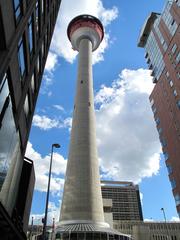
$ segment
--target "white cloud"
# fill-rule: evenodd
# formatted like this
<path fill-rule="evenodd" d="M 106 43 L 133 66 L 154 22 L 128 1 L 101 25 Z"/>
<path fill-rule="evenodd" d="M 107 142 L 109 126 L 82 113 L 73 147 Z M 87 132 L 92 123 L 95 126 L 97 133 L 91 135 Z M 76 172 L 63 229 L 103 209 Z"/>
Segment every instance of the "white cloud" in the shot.
<path fill-rule="evenodd" d="M 26 152 L 26 156 L 33 160 L 34 163 L 35 173 L 36 178 L 35 189 L 39 191 L 47 191 L 48 176 L 49 170 L 50 159 L 50 155 L 43 157 L 38 152 L 34 150 L 32 145 L 29 141 L 27 147 Z M 58 177 L 59 174 L 64 175 L 65 173 L 67 160 L 63 158 L 63 156 L 54 151 L 53 158 L 52 168 L 51 185 L 51 192 L 53 193 L 59 194 L 63 189 L 64 182 L 64 178 Z"/>
<path fill-rule="evenodd" d="M 53 71 L 58 61 L 58 59 L 57 54 L 53 53 L 54 52 L 49 51 L 45 67 L 45 70 L 51 72 Z"/>
<path fill-rule="evenodd" d="M 61 200 L 58 206 L 53 202 L 49 202 L 48 207 L 47 224 L 48 225 L 54 226 L 53 225 L 53 218 L 55 219 L 55 223 L 58 222 L 60 213 Z M 31 214 L 30 218 L 29 219 L 29 225 L 31 225 L 32 218 L 33 216 L 33 225 L 42 225 L 42 220 L 44 217 L 44 213 L 42 214 Z"/>
<path fill-rule="evenodd" d="M 180 222 L 180 221 L 179 217 L 175 217 L 175 216 L 171 218 L 171 221 L 176 222 Z"/>
<path fill-rule="evenodd" d="M 58 127 L 59 122 L 57 121 L 59 120 L 51 119 L 48 117 L 44 115 L 45 116 L 41 116 L 36 114 L 35 116 L 34 114 L 33 121 L 33 126 L 39 127 L 41 129 L 46 130 L 56 127 Z"/>
<path fill-rule="evenodd" d="M 136 182 L 140 182 L 145 177 L 150 177 L 154 174 L 157 174 L 159 170 L 160 152 L 160 146 L 150 105 L 148 95 L 152 90 L 153 86 L 149 71 L 144 69 L 132 70 L 124 69 L 119 76 L 119 78 L 112 83 L 112 86 L 108 87 L 103 85 L 95 97 L 96 105 L 98 109 L 96 112 L 97 124 L 97 139 L 102 176 L 106 179 L 110 178 L 118 180 L 130 180 Z"/>
<path fill-rule="evenodd" d="M 64 108 L 60 105 L 54 105 L 52 106 L 58 110 L 63 111 L 64 111 Z"/>
<path fill-rule="evenodd" d="M 150 219 L 146 218 L 148 219 L 144 219 L 144 222 L 157 222 L 155 220 L 151 218 Z"/>
<path fill-rule="evenodd" d="M 42 130 L 48 130 L 54 128 L 66 128 L 71 129 L 72 121 L 73 120 L 69 117 L 63 120 L 56 119 L 52 119 L 45 115 L 39 116 L 41 115 L 35 114 L 33 118 L 33 126 L 40 128 Z"/>
<path fill-rule="evenodd" d="M 117 18 L 118 14 L 118 10 L 115 6 L 111 9 L 106 9 L 104 8 L 101 0 L 89 0 L 85 1 L 83 0 L 75 1 L 65 0 L 67 1 L 62 1 L 60 10 L 55 29 L 54 35 L 52 41 L 51 49 L 53 52 L 59 56 L 64 57 L 68 62 L 72 63 L 74 60 L 77 54 L 77 52 L 72 50 L 71 44 L 70 43 L 67 37 L 67 32 L 66 34 L 68 24 L 72 19 L 78 15 L 83 14 L 90 14 L 100 18 L 103 23 L 105 28 L 108 24 L 109 24 L 115 19 Z M 105 33 L 105 37 L 99 48 L 93 55 L 93 63 L 95 63 L 103 60 L 103 54 L 109 43 L 109 35 Z"/>

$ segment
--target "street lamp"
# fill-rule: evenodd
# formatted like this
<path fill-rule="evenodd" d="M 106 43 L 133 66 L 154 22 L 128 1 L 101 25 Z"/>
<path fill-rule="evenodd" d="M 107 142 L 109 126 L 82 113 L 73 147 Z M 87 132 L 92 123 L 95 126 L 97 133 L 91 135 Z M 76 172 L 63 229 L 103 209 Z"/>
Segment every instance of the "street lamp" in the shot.
<path fill-rule="evenodd" d="M 50 164 L 49 171 L 48 184 L 47 193 L 46 200 L 45 215 L 43 221 L 43 229 L 42 236 L 42 240 L 45 240 L 46 238 L 46 232 L 47 216 L 48 210 L 49 194 L 50 187 L 51 173 L 52 164 L 53 154 L 53 150 L 54 146 L 56 148 L 60 148 L 60 145 L 58 143 L 54 143 L 53 145 L 52 143 L 51 153 Z"/>
<path fill-rule="evenodd" d="M 161 208 L 161 210 L 163 213 L 165 224 L 166 222 L 166 217 L 164 208 Z"/>
<path fill-rule="evenodd" d="M 164 220 L 166 225 L 167 235 L 167 239 L 169 239 L 169 234 L 168 227 L 166 223 L 167 221 L 166 222 L 166 217 L 164 208 L 161 208 L 162 213 L 163 211 Z"/>

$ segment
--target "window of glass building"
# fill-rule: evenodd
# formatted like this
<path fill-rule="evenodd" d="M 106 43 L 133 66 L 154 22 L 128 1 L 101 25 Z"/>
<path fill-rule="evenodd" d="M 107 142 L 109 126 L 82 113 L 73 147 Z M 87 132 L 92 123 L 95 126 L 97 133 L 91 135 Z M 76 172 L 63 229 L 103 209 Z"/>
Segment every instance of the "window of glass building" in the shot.
<path fill-rule="evenodd" d="M 167 145 L 167 143 L 165 139 L 163 138 L 160 139 L 160 140 L 162 147 L 166 147 Z"/>
<path fill-rule="evenodd" d="M 161 134 L 162 132 L 162 128 L 158 128 L 158 133 Z"/>
<path fill-rule="evenodd" d="M 38 54 L 36 67 L 37 73 L 38 74 L 39 74 L 40 68 L 40 61 L 39 56 Z"/>
<path fill-rule="evenodd" d="M 180 204 L 180 195 L 178 194 L 177 194 L 173 197 L 175 198 L 176 206 Z"/>
<path fill-rule="evenodd" d="M 35 91 L 35 78 L 34 71 L 31 78 L 31 88 L 33 94 Z"/>
<path fill-rule="evenodd" d="M 154 119 L 156 120 L 155 121 L 158 126 L 160 123 L 160 119 L 158 117 Z"/>
<path fill-rule="evenodd" d="M 178 26 L 176 22 L 173 18 L 170 12 L 171 7 L 173 3 L 173 1 L 167 1 L 167 3 L 162 14 L 162 18 L 167 27 L 168 28 L 171 35 L 174 36 L 174 35 L 176 31 Z"/>
<path fill-rule="evenodd" d="M 167 169 L 169 175 L 170 174 L 174 171 L 172 171 L 172 166 L 171 165 L 167 165 Z"/>
<path fill-rule="evenodd" d="M 36 1 L 36 22 L 35 20 L 36 26 L 36 31 L 37 39 L 38 41 L 39 27 L 39 1 Z"/>
<path fill-rule="evenodd" d="M 23 39 L 22 36 L 18 44 L 18 58 L 20 73 L 21 77 L 23 77 L 25 72 L 25 61 L 24 46 Z"/>
<path fill-rule="evenodd" d="M 152 107 L 154 103 L 154 99 L 150 99 L 150 103 L 151 107 Z"/>
<path fill-rule="evenodd" d="M 44 44 L 44 40 L 43 40 L 41 48 L 41 50 L 42 60 L 44 57 L 44 49 L 45 45 Z"/>
<path fill-rule="evenodd" d="M 20 19 L 22 14 L 21 13 L 21 0 L 13 0 L 14 8 L 15 15 L 16 21 L 17 23 Z"/>
<path fill-rule="evenodd" d="M 157 112 L 157 110 L 155 106 L 154 108 L 154 104 L 152 110 L 155 115 Z"/>
<path fill-rule="evenodd" d="M 17 152 L 15 153 L 16 146 L 19 142 L 19 137 L 16 130 L 12 109 L 12 105 L 10 96 L 9 91 L 8 83 L 7 78 L 8 80 L 8 75 L 5 74 L 5 75 L 1 84 L 0 85 L 0 108 L 1 106 L 0 114 L 0 137 L 1 141 L 0 148 L 0 190 L 6 177 L 7 172 L 13 159 L 16 156 L 14 156 Z"/>
<path fill-rule="evenodd" d="M 171 50 L 173 54 L 176 52 L 177 46 L 178 45 L 174 44 Z"/>
<path fill-rule="evenodd" d="M 32 23 L 33 25 L 32 17 L 32 15 L 29 19 L 28 24 L 28 33 L 29 43 L 29 47 L 30 55 L 32 53 L 33 47 L 33 30 Z"/>
<path fill-rule="evenodd" d="M 176 60 L 175 58 L 177 65 L 180 61 L 180 53 L 179 51 L 176 57 Z"/>
<path fill-rule="evenodd" d="M 4 105 L 5 101 L 9 94 L 8 87 L 9 86 L 4 86 L 8 84 L 7 81 L 7 74 L 5 74 L 2 81 L 0 85 L 0 113 L 2 112 Z"/>
<path fill-rule="evenodd" d="M 180 100 L 178 100 L 177 103 L 178 108 L 180 109 Z"/>
<path fill-rule="evenodd" d="M 172 88 L 173 86 L 173 81 L 171 80 L 170 79 L 169 83 Z"/>
<path fill-rule="evenodd" d="M 176 183 L 175 179 L 170 179 L 170 181 L 172 189 L 176 188 Z"/>
<path fill-rule="evenodd" d="M 164 157 L 165 161 L 169 158 L 169 154 L 167 152 L 163 152 Z"/>
<path fill-rule="evenodd" d="M 157 80 L 158 81 L 160 76 L 164 69 L 165 65 L 163 58 L 163 56 L 157 42 L 153 32 L 151 31 L 150 33 L 147 41 L 145 47 L 146 53 L 147 51 L 152 65 L 153 67 L 153 75 Z"/>
<path fill-rule="evenodd" d="M 177 95 L 177 92 L 174 88 L 173 93 L 173 94 L 176 98 Z"/>
<path fill-rule="evenodd" d="M 41 0 L 41 10 L 43 16 L 44 10 L 44 0 Z"/>
<path fill-rule="evenodd" d="M 167 44 L 160 30 L 159 29 L 159 24 L 161 19 L 159 15 L 155 21 L 154 26 L 154 27 L 157 34 L 159 38 L 161 44 L 165 52 L 167 49 Z"/>
<path fill-rule="evenodd" d="M 177 78 L 180 79 L 180 72 L 177 73 Z"/>
<path fill-rule="evenodd" d="M 27 93 L 26 96 L 24 104 L 24 110 L 26 117 L 28 117 L 30 108 L 29 107 L 29 97 Z"/>

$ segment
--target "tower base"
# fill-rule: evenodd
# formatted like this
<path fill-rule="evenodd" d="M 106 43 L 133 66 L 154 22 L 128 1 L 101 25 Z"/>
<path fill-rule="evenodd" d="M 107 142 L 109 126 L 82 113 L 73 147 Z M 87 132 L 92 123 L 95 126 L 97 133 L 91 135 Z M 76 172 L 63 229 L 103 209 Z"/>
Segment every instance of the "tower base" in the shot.
<path fill-rule="evenodd" d="M 123 234 L 109 227 L 103 227 L 103 226 L 91 223 L 82 223 L 68 224 L 64 224 L 64 225 L 60 223 L 56 228 L 56 234 L 55 239 L 58 240 L 130 240 L 132 239 L 130 235 Z"/>

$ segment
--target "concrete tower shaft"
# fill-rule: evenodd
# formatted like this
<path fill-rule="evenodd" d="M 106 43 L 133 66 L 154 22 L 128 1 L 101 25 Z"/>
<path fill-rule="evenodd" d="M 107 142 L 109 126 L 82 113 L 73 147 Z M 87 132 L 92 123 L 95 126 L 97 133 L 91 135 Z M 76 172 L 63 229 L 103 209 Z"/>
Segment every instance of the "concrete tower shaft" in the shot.
<path fill-rule="evenodd" d="M 89 223 L 106 225 L 104 221 L 102 198 L 100 185 L 99 168 L 97 153 L 96 138 L 95 116 L 94 109 L 93 84 L 92 71 L 92 51 L 98 47 L 103 37 L 103 31 L 102 24 L 99 24 L 99 20 L 89 15 L 84 15 L 73 19 L 68 28 L 68 35 L 72 43 L 73 47 L 79 51 L 79 59 L 78 70 L 77 85 L 74 109 L 69 153 L 64 190 L 61 212 L 60 221 L 62 224 L 71 223 Z"/>

